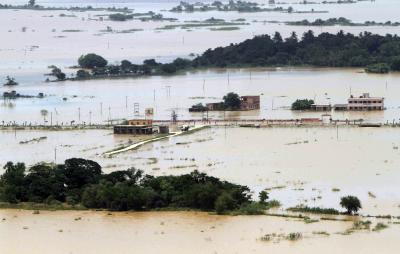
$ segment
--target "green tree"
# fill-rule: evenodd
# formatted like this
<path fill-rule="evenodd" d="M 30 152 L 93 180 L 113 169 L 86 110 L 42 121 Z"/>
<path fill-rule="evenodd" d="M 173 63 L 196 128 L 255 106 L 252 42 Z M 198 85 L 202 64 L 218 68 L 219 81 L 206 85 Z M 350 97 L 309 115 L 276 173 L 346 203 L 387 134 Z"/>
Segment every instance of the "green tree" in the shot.
<path fill-rule="evenodd" d="M 229 110 L 236 110 L 240 108 L 241 102 L 239 95 L 235 93 L 231 92 L 229 93 L 223 97 L 224 103 L 224 107 Z"/>
<path fill-rule="evenodd" d="M 215 204 L 215 209 L 218 215 L 219 214 L 223 214 L 227 211 L 232 210 L 236 207 L 236 205 L 235 201 L 229 193 L 224 192 L 216 199 Z"/>
<path fill-rule="evenodd" d="M 126 60 L 122 60 L 121 63 L 121 65 L 120 65 L 123 70 L 128 70 L 132 67 L 132 63 L 130 61 Z"/>
<path fill-rule="evenodd" d="M 353 196 L 345 196 L 347 197 L 342 197 L 340 203 L 341 206 L 346 209 L 348 214 L 352 214 L 358 212 L 358 210 L 362 208 L 360 200 L 357 197 Z"/>
<path fill-rule="evenodd" d="M 269 196 L 268 192 L 263 190 L 263 192 L 262 190 L 259 194 L 260 203 L 265 204 L 269 197 Z"/>
<path fill-rule="evenodd" d="M 90 77 L 90 73 L 88 71 L 82 70 L 78 70 L 76 74 L 76 77 L 79 78 L 85 78 Z"/>
<path fill-rule="evenodd" d="M 172 64 L 163 64 L 161 68 L 162 71 L 167 74 L 172 74 L 176 72 L 177 70 L 176 66 L 175 65 L 171 63 Z"/>
<path fill-rule="evenodd" d="M 15 79 L 8 76 L 6 78 L 6 84 L 5 82 L 4 86 L 15 86 L 19 84 L 15 81 Z"/>
<path fill-rule="evenodd" d="M 394 71 L 400 71 L 400 56 L 395 58 L 394 59 L 391 64 L 391 69 Z"/>
<path fill-rule="evenodd" d="M 106 66 L 108 62 L 102 56 L 92 53 L 84 55 L 82 55 L 78 60 L 78 64 L 83 68 L 93 69 L 94 68 L 101 68 Z"/>
<path fill-rule="evenodd" d="M 293 103 L 292 104 L 291 109 L 294 110 L 309 110 L 314 103 L 314 101 L 310 99 L 298 99 Z"/>
<path fill-rule="evenodd" d="M 24 186 L 25 168 L 25 164 L 21 163 L 15 164 L 11 162 L 7 162 L 5 166 L 4 165 L 5 172 L 0 178 L 0 198 L 6 202 L 15 203 L 22 201 L 24 201 Z"/>
<path fill-rule="evenodd" d="M 29 0 L 28 2 L 28 6 L 33 7 L 34 7 L 36 3 L 35 0 Z"/>

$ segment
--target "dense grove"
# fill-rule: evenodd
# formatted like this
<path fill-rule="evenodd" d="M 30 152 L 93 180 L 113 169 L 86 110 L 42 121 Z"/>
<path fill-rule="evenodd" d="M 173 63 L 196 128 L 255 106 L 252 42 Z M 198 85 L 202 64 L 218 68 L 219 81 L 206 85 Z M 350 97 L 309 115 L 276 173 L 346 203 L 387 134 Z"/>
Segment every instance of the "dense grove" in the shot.
<path fill-rule="evenodd" d="M 133 168 L 122 171 L 117 171 L 107 174 L 103 173 L 99 164 L 93 161 L 76 158 L 66 160 L 64 164 L 57 165 L 42 163 L 33 166 L 26 170 L 25 164 L 8 162 L 4 167 L 5 172 L 0 178 L 0 201 L 10 203 L 30 202 L 51 204 L 58 203 L 67 203 L 73 205 L 82 205 L 88 208 L 116 210 L 122 211 L 129 210 L 145 210 L 163 208 L 182 208 L 197 209 L 221 213 L 238 209 L 251 204 L 251 197 L 247 187 L 226 182 L 196 171 L 189 174 L 177 176 L 162 176 L 156 177 L 148 175 L 144 175 L 142 171 Z"/>
<path fill-rule="evenodd" d="M 237 44 L 232 44 L 226 47 L 220 47 L 213 49 L 209 49 L 192 60 L 179 58 L 170 63 L 159 63 L 152 59 L 147 59 L 141 64 L 134 64 L 127 60 L 123 60 L 119 65 L 109 65 L 103 57 L 93 54 L 82 55 L 79 60 L 79 65 L 82 69 L 77 72 L 76 79 L 83 79 L 119 76 L 140 76 L 173 74 L 179 71 L 199 68 L 220 67 L 275 66 L 300 66 L 337 67 L 363 67 L 369 72 L 385 73 L 391 71 L 400 71 L 400 38 L 396 35 L 389 35 L 383 36 L 366 32 L 356 35 L 345 33 L 341 31 L 336 34 L 322 33 L 317 36 L 310 30 L 299 39 L 294 31 L 288 38 L 283 39 L 277 31 L 272 37 L 268 35 L 257 36 Z"/>
<path fill-rule="evenodd" d="M 300 40 L 294 32 L 290 37 L 283 39 L 278 32 L 272 37 L 268 35 L 257 36 L 238 44 L 232 44 L 226 47 L 222 47 L 207 50 L 204 54 L 193 61 L 193 66 L 215 66 L 219 67 L 232 66 L 264 66 L 287 65 L 296 66 L 303 65 L 335 67 L 365 67 L 372 64 L 384 63 L 390 66 L 393 71 L 400 71 L 400 38 L 396 35 L 389 35 L 383 36 L 365 32 L 357 36 L 352 34 L 346 34 L 342 31 L 336 34 L 322 33 L 316 37 L 311 30 L 303 34 Z"/>

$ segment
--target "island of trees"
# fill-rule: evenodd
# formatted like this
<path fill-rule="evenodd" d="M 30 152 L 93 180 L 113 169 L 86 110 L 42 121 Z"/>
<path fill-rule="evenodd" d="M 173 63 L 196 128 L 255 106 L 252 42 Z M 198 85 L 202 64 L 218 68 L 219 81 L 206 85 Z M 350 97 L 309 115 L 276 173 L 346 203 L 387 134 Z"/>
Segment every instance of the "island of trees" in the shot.
<path fill-rule="evenodd" d="M 169 11 L 174 12 L 196 12 L 217 11 L 225 11 L 248 12 L 274 12 L 272 11 L 281 12 L 289 12 L 293 11 L 292 6 L 285 10 L 283 7 L 265 8 L 255 2 L 239 1 L 230 0 L 228 3 L 223 3 L 220 1 L 215 1 L 209 4 L 203 3 L 198 2 L 193 4 L 187 2 L 181 1 L 180 4 L 174 7 Z"/>
<path fill-rule="evenodd" d="M 37 4 L 35 0 L 30 0 L 24 5 L 0 4 L 0 9 L 27 10 L 56 10 L 77 11 L 102 11 L 125 12 L 129 13 L 133 11 L 129 9 L 125 7 L 126 8 L 122 8 L 110 7 L 106 8 L 98 7 L 94 7 L 90 5 L 83 7 L 77 7 L 79 6 L 73 7 L 47 7 Z"/>
<path fill-rule="evenodd" d="M 22 207 L 31 208 L 41 206 L 56 209 L 102 209 L 118 211 L 142 211 L 160 209 L 176 210 L 191 209 L 214 212 L 218 214 L 244 214 L 248 215 L 265 214 L 265 210 L 280 205 L 278 201 L 269 199 L 269 193 L 264 190 L 260 192 L 258 197 L 259 201 L 253 201 L 248 187 L 224 181 L 197 171 L 177 176 L 157 176 L 145 175 L 143 171 L 132 168 L 126 170 L 114 171 L 107 174 L 103 173 L 100 165 L 94 161 L 78 158 L 67 159 L 63 164 L 41 163 L 32 166 L 27 169 L 24 163 L 18 163 L 8 162 L 4 167 L 5 172 L 0 176 L 0 207 Z M 362 207 L 359 199 L 354 196 L 341 197 L 340 205 L 346 209 L 346 214 L 355 214 Z M 301 206 L 288 209 L 289 211 L 328 214 L 341 214 L 337 210 L 330 208 L 308 207 Z"/>
<path fill-rule="evenodd" d="M 383 36 L 366 32 L 355 35 L 341 31 L 336 34 L 322 33 L 317 36 L 311 31 L 305 32 L 300 39 L 295 32 L 285 39 L 277 31 L 273 36 L 267 35 L 256 36 L 237 44 L 206 50 L 203 54 L 192 59 L 178 58 L 169 63 L 160 63 L 153 59 L 144 60 L 142 64 L 135 64 L 126 59 L 115 65 L 110 65 L 106 59 L 99 55 L 91 53 L 81 56 L 78 61 L 79 69 L 74 77 L 66 78 L 61 74 L 57 80 L 73 80 L 118 77 L 133 77 L 155 75 L 170 75 L 178 72 L 202 68 L 247 67 L 300 66 L 331 67 L 363 67 L 368 72 L 384 73 L 391 71 L 400 71 L 400 37 L 388 34 Z"/>
<path fill-rule="evenodd" d="M 54 204 L 66 204 L 76 208 L 82 207 L 96 209 L 104 209 L 122 211 L 131 210 L 172 209 L 197 209 L 207 211 L 215 211 L 219 213 L 223 213 L 254 205 L 248 187 L 230 183 L 196 171 L 191 173 L 178 176 L 161 176 L 155 177 L 148 175 L 144 175 L 142 171 L 131 168 L 127 170 L 117 171 L 107 174 L 103 173 L 100 165 L 93 161 L 76 158 L 66 160 L 64 164 L 57 165 L 45 163 L 36 164 L 27 170 L 23 163 L 15 163 L 9 162 L 4 166 L 5 172 L 0 178 L 0 201 L 17 204 L 23 202 Z M 256 203 L 262 207 L 266 206 Z M 266 202 L 265 197 L 262 202 Z"/>
<path fill-rule="evenodd" d="M 287 25 L 296 26 L 334 26 L 338 25 L 343 26 L 400 26 L 400 22 L 390 22 L 392 21 L 383 22 L 367 21 L 363 23 L 355 23 L 350 20 L 343 17 L 338 17 L 340 18 L 330 18 L 326 20 L 318 19 L 314 21 L 303 20 L 301 21 L 293 21 L 283 22 Z"/>

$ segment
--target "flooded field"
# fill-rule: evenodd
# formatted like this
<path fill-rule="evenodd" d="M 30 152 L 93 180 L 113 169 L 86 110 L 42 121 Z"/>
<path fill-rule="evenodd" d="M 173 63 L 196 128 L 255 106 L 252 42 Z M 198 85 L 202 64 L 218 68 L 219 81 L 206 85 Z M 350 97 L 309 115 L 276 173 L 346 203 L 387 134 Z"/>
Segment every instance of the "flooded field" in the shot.
<path fill-rule="evenodd" d="M 258 68 L 255 69 L 237 69 L 200 71 L 169 77 L 153 77 L 137 79 L 122 79 L 62 82 L 58 83 L 30 85 L 17 87 L 20 94 L 36 94 L 42 92 L 50 96 L 40 99 L 22 99 L 2 101 L 0 105 L 0 121 L 9 122 L 40 124 L 50 124 L 50 117 L 52 113 L 52 123 L 64 124 L 72 122 L 79 123 L 103 123 L 110 119 L 127 119 L 135 117 L 134 108 L 134 103 L 139 103 L 139 111 L 143 118 L 144 108 L 154 108 L 154 119 L 171 119 L 171 114 L 174 109 L 180 119 L 202 119 L 203 114 L 189 114 L 188 108 L 197 103 L 219 102 L 226 93 L 233 91 L 242 95 L 261 95 L 261 107 L 260 111 L 234 112 L 210 112 L 209 119 L 235 118 L 270 119 L 285 119 L 311 117 L 320 118 L 322 113 L 297 113 L 289 110 L 291 103 L 300 98 L 314 99 L 318 103 L 346 103 L 350 94 L 359 95 L 367 91 L 373 96 L 380 96 L 385 97 L 385 111 L 375 112 L 332 112 L 334 119 L 364 119 L 370 122 L 398 121 L 398 116 L 400 112 L 400 75 L 396 73 L 384 75 L 360 73 L 361 69 L 299 68 L 266 69 Z M 44 108 L 48 113 L 45 118 L 41 113 Z M 0 91 L 6 91 L 10 89 L 2 87 Z"/>
<path fill-rule="evenodd" d="M 256 194 L 263 189 L 270 189 L 271 198 L 280 200 L 285 207 L 301 205 L 332 207 L 340 209 L 339 203 L 340 197 L 350 194 L 356 195 L 362 200 L 363 206 L 362 214 L 378 215 L 389 214 L 400 217 L 400 191 L 398 186 L 400 158 L 400 130 L 396 128 L 378 128 L 372 129 L 364 128 L 342 127 L 338 129 L 331 127 L 308 127 L 266 128 L 257 129 L 216 127 L 203 130 L 193 134 L 171 138 L 144 145 L 136 150 L 110 156 L 102 155 L 106 152 L 139 140 L 131 136 L 123 136 L 113 135 L 111 130 L 62 131 L 56 132 L 23 131 L 13 132 L 1 132 L 1 161 L 22 161 L 30 165 L 42 161 L 54 162 L 56 148 L 58 164 L 71 157 L 81 157 L 97 161 L 102 165 L 105 172 L 132 167 L 139 168 L 152 175 L 176 175 L 198 170 L 225 180 L 249 186 Z M 24 144 L 19 142 L 44 136 L 48 138 L 41 141 Z"/>
<path fill-rule="evenodd" d="M 105 254 L 114 253 L 117 249 L 119 253 L 161 253 L 282 253 L 318 253 L 322 252 L 331 254 L 348 253 L 397 253 L 397 242 L 400 226 L 396 224 L 390 224 L 389 228 L 377 232 L 362 230 L 357 231 L 349 235 L 345 235 L 346 230 L 352 228 L 353 222 L 324 221 L 308 224 L 300 220 L 262 216 L 247 217 L 243 216 L 218 216 L 192 212 L 119 213 L 109 214 L 105 212 L 74 212 L 70 211 L 48 212 L 43 211 L 36 215 L 30 211 L 0 210 L 0 216 L 3 220 L 0 224 L 0 252 L 14 254 L 79 253 L 83 250 L 89 254 Z M 288 240 L 284 237 L 295 232 L 301 234 L 301 239 L 295 240 Z M 268 241 L 260 239 L 264 236 L 273 234 L 280 235 Z"/>
<path fill-rule="evenodd" d="M 279 200 L 282 206 L 268 212 L 276 216 L 219 216 L 202 212 L 159 212 L 47 211 L 34 212 L 26 210 L 0 209 L 0 253 L 14 254 L 81 253 L 91 254 L 132 253 L 214 253 L 324 253 L 328 254 L 351 253 L 357 254 L 398 253 L 398 237 L 400 233 L 400 128 L 376 128 L 303 126 L 260 128 L 215 127 L 146 144 L 136 149 L 113 155 L 104 154 L 156 136 L 114 135 L 112 129 L 55 131 L 35 130 L 0 130 L 0 175 L 7 161 L 23 162 L 30 166 L 39 162 L 62 163 L 73 156 L 97 161 L 105 173 L 134 167 L 154 176 L 184 174 L 197 170 L 230 182 L 248 186 L 256 200 L 260 190 L 267 190 L 270 199 Z M 297 99 L 313 99 L 319 104 L 345 103 L 351 94 L 357 96 L 363 93 L 385 98 L 386 110 L 377 112 L 331 112 L 333 119 L 363 120 L 370 123 L 400 122 L 400 73 L 366 74 L 363 69 L 317 68 L 308 67 L 288 68 L 211 69 L 194 71 L 171 76 L 48 83 L 44 81 L 51 65 L 56 65 L 69 75 L 77 71 L 69 67 L 76 65 L 80 55 L 92 52 L 104 56 L 112 65 L 126 59 L 136 64 L 151 58 L 164 63 L 179 57 L 192 58 L 208 49 L 240 42 L 258 35 L 279 32 L 285 37 L 295 31 L 299 37 L 310 28 L 315 33 L 343 31 L 356 34 L 366 31 L 378 34 L 399 34 L 400 26 L 337 26 L 315 27 L 285 25 L 284 22 L 345 17 L 354 22 L 399 22 L 399 0 L 360 1 L 352 4 L 314 4 L 299 4 L 300 0 L 285 0 L 275 6 L 293 7 L 295 11 L 316 11 L 307 13 L 261 12 L 246 13 L 217 11 L 186 13 L 169 12 L 179 1 L 156 0 L 152 1 L 134 0 L 51 0 L 35 2 L 43 6 L 60 7 L 81 6 L 130 8 L 137 13 L 154 12 L 176 21 L 141 21 L 137 19 L 117 23 L 108 19 L 109 11 L 27 10 L 0 10 L 0 94 L 14 90 L 23 95 L 45 94 L 44 98 L 0 100 L 0 125 L 12 123 L 37 125 L 100 124 L 113 120 L 144 118 L 145 108 L 154 108 L 154 119 L 169 120 L 174 111 L 179 119 L 203 119 L 203 113 L 189 113 L 188 108 L 197 103 L 219 102 L 228 91 L 244 95 L 261 95 L 261 110 L 241 112 L 209 112 L 208 119 L 281 119 L 320 118 L 323 112 L 292 112 L 289 106 Z M 357 196 L 362 202 L 361 216 L 343 216 L 323 218 L 319 215 L 306 215 L 312 218 L 292 218 L 286 208 L 302 205 L 312 207 L 333 208 L 344 211 L 339 204 L 340 198 L 347 195 Z M 211 18 L 244 22 L 234 28 L 222 30 L 214 27 L 183 28 L 178 25 L 204 21 Z M 17 87 L 5 87 L 1 85 L 8 74 L 20 83 Z M 1 4 L 26 4 L 26 0 L 4 0 Z M 251 1 L 268 6 L 267 1 Z M 139 113 L 134 113 L 134 104 L 138 105 Z M 177 25 L 175 29 L 165 29 L 169 25 Z M 375 218 L 390 215 L 391 219 Z"/>

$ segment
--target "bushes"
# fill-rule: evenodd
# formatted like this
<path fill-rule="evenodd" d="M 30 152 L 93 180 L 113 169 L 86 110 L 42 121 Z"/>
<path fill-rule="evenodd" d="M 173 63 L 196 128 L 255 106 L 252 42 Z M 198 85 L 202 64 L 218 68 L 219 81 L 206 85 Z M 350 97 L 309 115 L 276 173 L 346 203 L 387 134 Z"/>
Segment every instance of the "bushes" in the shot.
<path fill-rule="evenodd" d="M 120 13 L 114 13 L 116 14 L 111 14 L 109 15 L 109 19 L 113 21 L 125 21 L 131 19 L 133 19 L 133 15 L 129 15 L 128 13 L 128 15 Z"/>
<path fill-rule="evenodd" d="M 331 208 L 327 208 L 313 207 L 304 206 L 300 207 L 300 206 L 298 207 L 289 208 L 286 210 L 294 212 L 303 212 L 310 213 L 323 214 L 338 215 L 339 213 L 339 211 L 335 209 Z"/>
<path fill-rule="evenodd" d="M 298 99 L 292 104 L 291 109 L 294 110 L 307 110 L 311 109 L 312 104 L 314 104 L 314 102 L 313 100 L 305 99 Z"/>
<path fill-rule="evenodd" d="M 368 65 L 366 69 L 364 70 L 368 73 L 373 73 L 384 74 L 389 72 L 390 70 L 390 66 L 388 64 L 384 63 L 380 63 L 376 64 Z"/>

